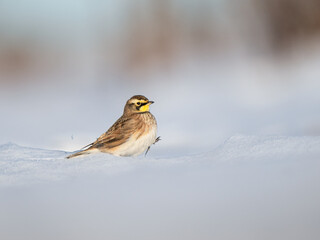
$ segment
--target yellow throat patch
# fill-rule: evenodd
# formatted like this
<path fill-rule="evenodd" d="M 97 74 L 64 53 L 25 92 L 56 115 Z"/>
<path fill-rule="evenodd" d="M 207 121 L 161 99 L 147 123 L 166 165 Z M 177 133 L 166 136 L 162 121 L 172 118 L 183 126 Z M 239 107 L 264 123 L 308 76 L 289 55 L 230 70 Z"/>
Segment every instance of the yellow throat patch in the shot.
<path fill-rule="evenodd" d="M 139 110 L 140 112 L 144 112 L 149 111 L 149 107 L 150 105 L 148 102 L 148 104 L 141 106 Z"/>

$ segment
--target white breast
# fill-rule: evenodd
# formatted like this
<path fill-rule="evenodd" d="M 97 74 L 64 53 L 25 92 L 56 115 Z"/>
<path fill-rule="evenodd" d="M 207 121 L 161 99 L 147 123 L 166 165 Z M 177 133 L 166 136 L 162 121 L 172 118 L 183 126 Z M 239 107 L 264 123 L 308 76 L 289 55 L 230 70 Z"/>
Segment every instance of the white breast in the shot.
<path fill-rule="evenodd" d="M 157 126 L 155 125 L 151 125 L 146 132 L 142 136 L 138 137 L 138 133 L 133 135 L 129 138 L 127 142 L 118 147 L 112 154 L 118 156 L 137 156 L 147 150 L 147 148 L 155 142 L 157 133 Z"/>

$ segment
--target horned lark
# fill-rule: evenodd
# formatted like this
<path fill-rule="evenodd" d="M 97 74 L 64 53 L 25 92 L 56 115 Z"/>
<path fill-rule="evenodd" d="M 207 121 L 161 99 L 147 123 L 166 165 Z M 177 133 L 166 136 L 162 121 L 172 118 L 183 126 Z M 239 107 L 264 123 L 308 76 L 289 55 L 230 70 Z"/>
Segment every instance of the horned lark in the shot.
<path fill-rule="evenodd" d="M 139 155 L 145 151 L 147 152 L 152 144 L 156 143 L 156 142 L 161 139 L 156 137 L 157 131 L 157 123 L 155 118 L 149 111 L 149 106 L 154 102 L 141 95 L 135 95 L 128 100 L 125 105 L 123 115 L 110 127 L 108 131 L 104 133 L 94 142 L 86 146 L 78 152 L 68 156 L 67 158 L 70 158 L 95 152 L 100 152 L 109 153 L 118 156 L 135 156 Z"/>

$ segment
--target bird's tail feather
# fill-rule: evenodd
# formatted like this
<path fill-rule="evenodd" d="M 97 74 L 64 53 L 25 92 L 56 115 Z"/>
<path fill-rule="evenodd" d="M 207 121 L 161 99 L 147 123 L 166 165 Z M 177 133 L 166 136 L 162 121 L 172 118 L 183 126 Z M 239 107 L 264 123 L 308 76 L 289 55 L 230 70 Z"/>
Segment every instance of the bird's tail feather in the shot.
<path fill-rule="evenodd" d="M 83 150 L 70 155 L 65 158 L 69 159 L 75 157 L 82 156 L 80 155 L 85 155 L 90 153 L 90 150 L 89 152 L 86 148 L 86 150 Z"/>

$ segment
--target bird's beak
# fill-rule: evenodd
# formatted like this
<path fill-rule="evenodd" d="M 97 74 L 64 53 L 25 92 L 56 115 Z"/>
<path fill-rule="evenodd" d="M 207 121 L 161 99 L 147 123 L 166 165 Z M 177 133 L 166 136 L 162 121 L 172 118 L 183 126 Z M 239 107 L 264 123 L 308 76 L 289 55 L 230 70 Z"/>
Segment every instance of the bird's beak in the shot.
<path fill-rule="evenodd" d="M 149 101 L 148 104 L 149 105 L 153 104 L 155 102 L 153 101 Z"/>

